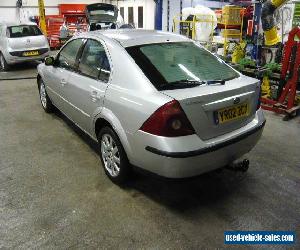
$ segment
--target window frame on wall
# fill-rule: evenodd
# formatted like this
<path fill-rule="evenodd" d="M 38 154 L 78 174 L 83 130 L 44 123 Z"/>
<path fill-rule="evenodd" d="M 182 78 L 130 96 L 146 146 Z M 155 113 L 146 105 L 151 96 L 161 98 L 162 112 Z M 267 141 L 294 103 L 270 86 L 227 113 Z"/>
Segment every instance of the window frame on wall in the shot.
<path fill-rule="evenodd" d="M 125 19 L 125 7 L 120 7 L 120 14 L 122 17 L 124 21 Z"/>
<path fill-rule="evenodd" d="M 144 28 L 144 7 L 142 6 L 138 6 L 138 28 Z"/>
<path fill-rule="evenodd" d="M 129 6 L 128 9 L 128 16 L 127 14 L 128 18 L 128 24 L 130 24 L 134 25 L 134 7 L 133 6 Z M 132 10 L 132 14 L 131 12 Z"/>

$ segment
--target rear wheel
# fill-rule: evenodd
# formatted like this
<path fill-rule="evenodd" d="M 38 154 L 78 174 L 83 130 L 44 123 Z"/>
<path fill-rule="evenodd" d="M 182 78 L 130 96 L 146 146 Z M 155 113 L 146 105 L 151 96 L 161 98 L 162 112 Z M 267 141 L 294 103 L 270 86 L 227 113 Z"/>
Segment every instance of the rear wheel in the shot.
<path fill-rule="evenodd" d="M 0 51 L 0 71 L 7 71 L 9 70 L 9 66 L 6 61 L 2 53 Z"/>
<path fill-rule="evenodd" d="M 42 106 L 46 113 L 49 113 L 53 112 L 54 107 L 46 91 L 45 85 L 43 81 L 41 80 L 39 80 L 39 91 L 40 99 Z"/>
<path fill-rule="evenodd" d="M 100 145 L 100 158 L 106 174 L 114 183 L 119 184 L 124 184 L 128 180 L 130 172 L 130 165 L 123 147 L 118 137 L 114 131 L 109 127 L 105 127 L 101 129 L 98 135 L 98 141 Z"/>

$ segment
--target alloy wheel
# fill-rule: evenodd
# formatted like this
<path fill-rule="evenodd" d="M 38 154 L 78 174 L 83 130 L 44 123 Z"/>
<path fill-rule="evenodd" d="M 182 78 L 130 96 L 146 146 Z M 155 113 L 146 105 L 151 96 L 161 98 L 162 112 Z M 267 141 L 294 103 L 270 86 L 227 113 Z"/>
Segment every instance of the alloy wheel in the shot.
<path fill-rule="evenodd" d="M 43 107 L 46 108 L 47 104 L 46 93 L 45 86 L 43 82 L 41 82 L 40 85 L 40 99 Z"/>
<path fill-rule="evenodd" d="M 102 138 L 101 139 L 101 154 L 105 167 L 104 165 L 105 168 L 112 177 L 115 177 L 119 175 L 120 171 L 120 157 L 119 150 L 115 142 L 111 136 L 112 135 L 107 134 L 103 134 Z"/>
<path fill-rule="evenodd" d="M 4 59 L 2 54 L 0 54 L 0 64 L 1 70 L 4 70 L 5 66 Z"/>

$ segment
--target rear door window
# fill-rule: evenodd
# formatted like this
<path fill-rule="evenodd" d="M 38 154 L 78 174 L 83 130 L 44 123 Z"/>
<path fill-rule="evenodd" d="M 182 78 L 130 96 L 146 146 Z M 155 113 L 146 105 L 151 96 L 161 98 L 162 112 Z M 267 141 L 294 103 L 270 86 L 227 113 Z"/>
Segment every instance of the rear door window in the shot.
<path fill-rule="evenodd" d="M 11 26 L 7 28 L 8 37 L 13 38 L 23 37 L 32 36 L 37 36 L 42 35 L 42 33 L 39 28 L 35 25 L 21 25 L 17 26 Z"/>
<path fill-rule="evenodd" d="M 84 75 L 95 79 L 99 79 L 104 82 L 108 82 L 110 74 L 110 65 L 104 48 L 102 44 L 99 42 L 95 40 L 89 39 L 86 44 L 83 50 L 78 69 L 79 72 Z"/>
<path fill-rule="evenodd" d="M 77 59 L 78 53 L 83 43 L 83 39 L 76 39 L 69 42 L 63 48 L 58 55 L 57 59 L 56 60 L 56 66 L 70 70 L 76 70 L 77 64 Z"/>

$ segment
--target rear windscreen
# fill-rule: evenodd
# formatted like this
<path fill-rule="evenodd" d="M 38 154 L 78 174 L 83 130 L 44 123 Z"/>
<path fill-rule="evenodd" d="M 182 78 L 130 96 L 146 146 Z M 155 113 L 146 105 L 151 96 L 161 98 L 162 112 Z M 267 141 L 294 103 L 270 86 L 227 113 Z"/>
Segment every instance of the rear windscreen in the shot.
<path fill-rule="evenodd" d="M 7 28 L 8 32 L 8 37 L 13 38 L 23 37 L 32 36 L 37 36 L 42 35 L 42 33 L 38 27 L 34 25 L 20 25 L 18 26 L 11 26 Z"/>
<path fill-rule="evenodd" d="M 115 14 L 113 10 L 94 10 L 90 11 L 90 14 L 93 15 L 109 15 L 114 16 Z"/>
<path fill-rule="evenodd" d="M 86 6 L 86 8 L 90 15 L 109 15 L 114 16 L 115 14 L 116 9 L 115 6 L 107 4 L 93 4 Z"/>
<path fill-rule="evenodd" d="M 127 52 L 131 55 L 139 67 L 143 70 L 145 74 L 155 86 L 159 89 L 167 84 L 170 85 L 179 81 L 216 81 L 225 80 L 225 81 L 239 77 L 239 74 L 218 58 L 200 46 L 199 46 L 192 42 L 175 42 L 171 43 L 165 43 L 149 44 L 131 47 L 126 48 Z"/>

